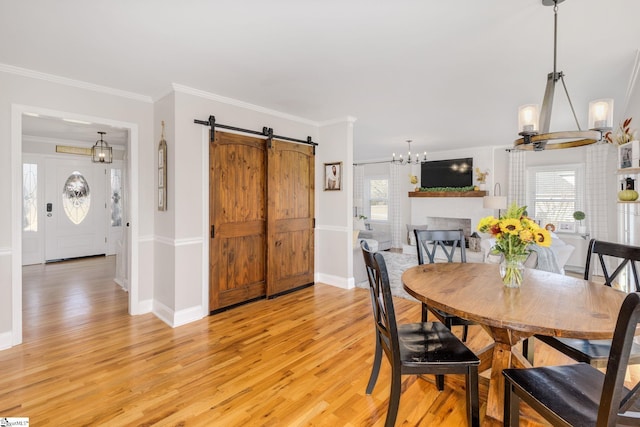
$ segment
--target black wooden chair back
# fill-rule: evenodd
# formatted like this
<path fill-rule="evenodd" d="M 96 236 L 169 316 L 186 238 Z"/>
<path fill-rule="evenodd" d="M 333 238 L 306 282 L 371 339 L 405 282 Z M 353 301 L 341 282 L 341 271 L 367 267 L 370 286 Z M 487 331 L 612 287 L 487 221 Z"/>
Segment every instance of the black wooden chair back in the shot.
<path fill-rule="evenodd" d="M 466 259 L 465 240 L 463 230 L 423 230 L 415 229 L 418 263 L 420 265 L 425 264 L 425 262 L 432 263 L 436 262 L 436 253 L 439 249 L 446 256 L 447 262 L 455 262 L 454 258 L 457 248 L 460 254 L 460 262 L 466 263 Z M 473 322 L 445 312 L 441 310 L 429 307 L 423 303 L 422 306 L 422 322 L 428 321 L 428 312 L 430 311 L 446 326 L 451 330 L 453 326 L 463 326 L 463 332 L 462 339 L 465 343 L 468 335 L 468 328 Z M 442 385 L 438 383 L 440 390 Z"/>
<path fill-rule="evenodd" d="M 383 257 L 380 253 L 376 253 L 369 251 L 367 243 L 362 240 L 361 245 L 370 288 L 370 294 L 377 339 L 392 364 L 398 363 L 400 359 L 396 318 L 394 309 L 392 296 L 389 283 L 389 278 L 385 262 Z"/>
<path fill-rule="evenodd" d="M 525 369 L 508 369 L 503 371 L 505 379 L 505 425 L 518 425 L 519 419 L 518 409 L 520 399 L 524 401 L 554 425 L 569 426 L 595 426 L 640 425 L 639 397 L 640 383 L 630 390 L 623 385 L 637 325 L 640 320 L 640 293 L 630 293 L 625 299 L 619 312 L 605 374 L 599 370 L 585 363 L 562 366 L 540 367 Z"/>
<path fill-rule="evenodd" d="M 421 265 L 426 263 L 435 263 L 436 252 L 440 249 L 446 257 L 448 262 L 453 262 L 457 247 L 460 254 L 460 262 L 466 262 L 465 240 L 464 235 L 462 230 L 423 230 L 415 229 L 416 242 L 418 258 L 418 263 Z"/>
<path fill-rule="evenodd" d="M 640 259 L 640 247 L 591 239 L 589 243 L 584 276 L 585 280 L 591 280 L 596 265 L 593 261 L 597 259 L 603 271 L 606 286 L 612 286 L 615 280 L 627 265 L 629 265 L 635 284 L 636 292 L 640 291 L 637 270 L 635 263 Z M 595 367 L 604 367 L 611 351 L 611 340 L 593 340 L 535 335 L 536 339 L 541 341 L 579 362 L 588 363 Z M 634 343 L 631 352 L 630 364 L 640 364 L 640 344 Z M 533 351 L 529 349 L 529 345 L 525 340 L 524 352 L 529 353 L 528 357 L 531 361 Z M 616 266 L 610 268 L 608 264 Z"/>
<path fill-rule="evenodd" d="M 606 286 L 612 286 L 613 282 L 624 269 L 629 264 L 635 287 L 635 292 L 640 292 L 640 284 L 637 269 L 636 262 L 640 260 L 640 247 L 591 239 L 589 243 L 585 269 L 585 279 L 590 280 L 595 269 L 592 264 L 593 258 L 597 258 L 604 274 L 605 282 Z M 611 268 L 607 266 L 607 259 L 611 262 L 618 261 L 616 265 Z"/>

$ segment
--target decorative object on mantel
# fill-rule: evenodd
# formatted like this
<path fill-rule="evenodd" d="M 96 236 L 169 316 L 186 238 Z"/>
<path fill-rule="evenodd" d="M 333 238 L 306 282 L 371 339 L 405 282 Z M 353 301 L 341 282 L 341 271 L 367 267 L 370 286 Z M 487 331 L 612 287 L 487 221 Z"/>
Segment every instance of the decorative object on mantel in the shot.
<path fill-rule="evenodd" d="M 514 202 L 507 210 L 504 216 L 497 218 L 490 216 L 481 219 L 478 225 L 478 231 L 491 234 L 495 238 L 496 242 L 491 252 L 504 254 L 500 267 L 500 274 L 506 287 L 517 288 L 521 286 L 523 278 L 524 262 L 530 251 L 529 245 L 536 245 L 547 247 L 551 246 L 551 235 L 547 230 L 540 228 L 536 222 L 523 215 L 527 206 L 519 207 Z"/>
<path fill-rule="evenodd" d="M 392 155 L 392 159 L 391 163 L 400 164 L 400 165 L 409 164 L 419 164 L 427 161 L 427 151 L 424 152 L 423 160 L 421 162 L 419 154 L 415 156 L 415 159 L 412 159 L 411 150 L 411 144 L 412 140 L 407 140 L 408 145 L 409 147 L 407 159 L 404 159 L 401 153 L 398 160 L 397 158 L 396 160 L 395 151 Z"/>
<path fill-rule="evenodd" d="M 486 180 L 489 174 L 489 171 L 487 170 L 483 172 L 480 168 L 476 167 L 475 170 L 476 178 L 477 184 L 478 182 L 479 190 L 485 190 L 485 188 Z"/>
<path fill-rule="evenodd" d="M 158 211 L 167 211 L 167 143 L 165 139 L 165 121 L 161 121 L 162 128 L 161 135 L 161 139 L 158 146 Z"/>
<path fill-rule="evenodd" d="M 99 130 L 98 134 L 100 134 L 100 139 L 95 143 L 91 149 L 92 162 L 97 163 L 112 163 L 113 159 L 112 149 L 107 142 L 103 140 L 103 136 L 107 133 Z"/>
<path fill-rule="evenodd" d="M 483 197 L 486 195 L 486 191 L 474 190 L 474 187 L 434 187 L 432 188 L 421 188 L 414 192 L 409 192 L 408 196 L 411 197 Z"/>
<path fill-rule="evenodd" d="M 635 180 L 629 177 L 622 180 L 621 189 L 618 193 L 618 199 L 621 201 L 634 201 L 638 199 L 638 193 L 635 189 Z"/>
<path fill-rule="evenodd" d="M 589 130 L 583 131 L 580 126 L 564 80 L 564 73 L 556 69 L 557 48 L 558 4 L 565 0 L 542 0 L 542 4 L 546 6 L 553 6 L 554 14 L 554 39 L 553 72 L 548 74 L 546 87 L 542 107 L 538 113 L 538 105 L 531 104 L 520 106 L 518 122 L 520 139 L 514 140 L 514 147 L 518 149 L 540 151 L 546 149 L 558 149 L 576 147 L 592 144 L 599 141 L 603 138 L 602 132 L 612 128 L 613 108 L 613 99 L 599 99 L 589 103 Z M 549 132 L 555 87 L 559 79 L 561 82 L 578 129 L 577 131 L 569 131 Z M 563 142 L 551 142 L 558 139 Z"/>
<path fill-rule="evenodd" d="M 410 183 L 416 186 L 415 189 L 415 191 L 419 191 L 418 181 L 418 177 L 416 175 L 410 174 L 409 175 L 410 179 Z"/>

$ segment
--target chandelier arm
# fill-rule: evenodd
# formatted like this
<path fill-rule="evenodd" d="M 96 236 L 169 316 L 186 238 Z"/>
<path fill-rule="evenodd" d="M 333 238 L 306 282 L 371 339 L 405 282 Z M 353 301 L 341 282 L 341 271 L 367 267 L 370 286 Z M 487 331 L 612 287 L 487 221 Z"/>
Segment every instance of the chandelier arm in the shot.
<path fill-rule="evenodd" d="M 560 72 L 560 78 L 570 107 L 575 121 L 578 129 L 580 131 L 582 131 L 581 127 L 578 120 L 577 116 L 570 97 L 566 84 L 564 80 L 564 74 Z"/>
<path fill-rule="evenodd" d="M 556 75 L 557 53 L 557 35 L 558 9 L 557 0 L 554 0 L 554 38 L 553 42 L 554 46 L 553 63 L 553 70 L 554 76 Z"/>

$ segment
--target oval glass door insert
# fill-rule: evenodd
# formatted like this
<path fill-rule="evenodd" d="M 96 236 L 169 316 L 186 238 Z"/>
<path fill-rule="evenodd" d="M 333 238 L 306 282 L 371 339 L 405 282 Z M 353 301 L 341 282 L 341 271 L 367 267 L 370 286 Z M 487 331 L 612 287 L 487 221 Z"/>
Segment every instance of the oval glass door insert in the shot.
<path fill-rule="evenodd" d="M 77 225 L 81 223 L 86 217 L 90 208 L 91 197 L 89 184 L 83 175 L 79 171 L 74 171 L 67 179 L 64 185 L 62 196 L 62 203 L 65 212 L 70 221 Z"/>

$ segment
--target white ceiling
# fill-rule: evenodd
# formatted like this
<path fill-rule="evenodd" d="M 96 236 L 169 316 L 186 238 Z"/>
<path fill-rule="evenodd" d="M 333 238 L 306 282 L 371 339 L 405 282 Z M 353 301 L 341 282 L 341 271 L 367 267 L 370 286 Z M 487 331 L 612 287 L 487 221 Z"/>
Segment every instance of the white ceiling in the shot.
<path fill-rule="evenodd" d="M 541 103 L 547 74 L 553 70 L 553 10 L 537 0 L 192 0 L 114 0 L 101 2 L 82 0 L 25 0 L 0 2 L 0 63 L 56 75 L 157 98 L 169 92 L 172 82 L 319 122 L 355 116 L 355 160 L 381 159 L 406 150 L 406 139 L 413 139 L 412 149 L 421 152 L 484 145 L 510 145 L 517 135 L 517 107 L 526 103 Z M 587 127 L 587 101 L 607 97 L 615 98 L 615 121 L 622 119 L 625 96 L 640 39 L 640 0 L 568 0 L 559 5 L 558 70 L 562 70 L 582 127 Z M 558 90 L 551 129 L 576 129 L 563 93 Z"/>

